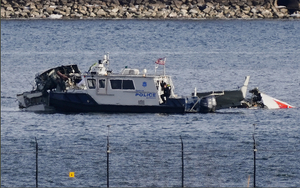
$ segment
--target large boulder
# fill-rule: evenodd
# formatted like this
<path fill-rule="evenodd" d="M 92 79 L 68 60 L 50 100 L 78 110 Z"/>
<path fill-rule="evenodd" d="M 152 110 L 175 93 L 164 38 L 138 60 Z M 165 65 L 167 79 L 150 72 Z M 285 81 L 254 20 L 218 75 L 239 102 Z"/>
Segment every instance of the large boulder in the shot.
<path fill-rule="evenodd" d="M 5 18 L 6 15 L 4 7 L 1 7 L 1 18 Z"/>
<path fill-rule="evenodd" d="M 170 18 L 177 18 L 177 16 L 178 16 L 176 12 L 172 12 L 167 16 Z"/>
<path fill-rule="evenodd" d="M 108 14 L 102 9 L 99 9 L 97 13 L 96 13 L 98 17 L 104 17 Z"/>
<path fill-rule="evenodd" d="M 11 6 L 7 6 L 9 7 L 6 7 L 6 11 L 10 11 L 13 12 L 14 10 Z"/>
<path fill-rule="evenodd" d="M 48 12 L 50 16 L 53 12 L 55 8 L 51 7 L 47 7 L 46 10 L 47 14 Z"/>
<path fill-rule="evenodd" d="M 193 8 L 189 10 L 189 13 L 192 14 L 197 14 L 201 11 L 197 8 Z"/>

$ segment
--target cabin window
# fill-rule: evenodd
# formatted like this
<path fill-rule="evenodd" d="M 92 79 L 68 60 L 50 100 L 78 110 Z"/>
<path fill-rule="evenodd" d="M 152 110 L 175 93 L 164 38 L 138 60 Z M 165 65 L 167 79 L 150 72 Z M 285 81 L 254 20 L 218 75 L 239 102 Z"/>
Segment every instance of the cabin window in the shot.
<path fill-rule="evenodd" d="M 123 80 L 123 89 L 135 89 L 133 83 L 133 81 L 131 80 Z"/>
<path fill-rule="evenodd" d="M 122 80 L 110 80 L 111 84 L 111 88 L 114 89 L 121 89 L 122 87 Z"/>
<path fill-rule="evenodd" d="M 96 80 L 94 79 L 87 79 L 88 87 L 91 89 L 95 89 L 96 87 Z"/>
<path fill-rule="evenodd" d="M 134 87 L 133 81 L 131 80 L 110 80 L 111 84 L 111 88 L 114 89 L 122 89 L 126 90 L 128 89 L 132 90 L 136 89 Z"/>
<path fill-rule="evenodd" d="M 99 80 L 99 88 L 105 88 L 105 81 L 106 80 L 103 79 Z"/>

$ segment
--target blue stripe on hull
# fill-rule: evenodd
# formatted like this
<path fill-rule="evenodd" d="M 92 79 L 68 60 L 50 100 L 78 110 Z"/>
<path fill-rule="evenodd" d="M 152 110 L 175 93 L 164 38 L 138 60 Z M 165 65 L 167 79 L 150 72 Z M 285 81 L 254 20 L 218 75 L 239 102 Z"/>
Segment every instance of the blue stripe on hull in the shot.
<path fill-rule="evenodd" d="M 185 99 L 169 99 L 166 105 L 157 105 L 153 106 L 139 105 L 99 105 L 92 97 L 87 94 L 81 93 L 56 93 L 50 92 L 50 106 L 53 106 L 57 111 L 64 112 L 98 112 L 121 113 L 185 113 Z"/>

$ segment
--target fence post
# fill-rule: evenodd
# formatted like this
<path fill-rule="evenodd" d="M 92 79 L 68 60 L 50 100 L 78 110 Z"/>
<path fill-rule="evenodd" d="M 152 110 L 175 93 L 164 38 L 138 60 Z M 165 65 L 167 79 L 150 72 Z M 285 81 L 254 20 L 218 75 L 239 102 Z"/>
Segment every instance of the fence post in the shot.
<path fill-rule="evenodd" d="M 36 187 L 38 187 L 38 145 L 36 137 L 35 136 L 36 146 Z"/>
<path fill-rule="evenodd" d="M 255 137 L 254 132 L 255 134 L 255 124 L 253 124 L 254 126 L 253 140 L 254 142 L 253 148 L 254 154 L 254 172 L 253 183 L 253 187 L 256 187 L 256 153 L 257 149 L 256 148 L 256 143 L 254 135 Z"/>
<path fill-rule="evenodd" d="M 181 152 L 182 156 L 181 154 L 182 164 L 182 187 L 184 187 L 184 152 L 183 143 L 181 135 L 180 134 L 181 144 Z"/>
<path fill-rule="evenodd" d="M 110 125 L 108 125 L 108 129 L 107 142 L 107 187 L 109 187 L 109 152 L 110 154 L 109 146 L 110 148 L 109 143 L 109 129 Z"/>

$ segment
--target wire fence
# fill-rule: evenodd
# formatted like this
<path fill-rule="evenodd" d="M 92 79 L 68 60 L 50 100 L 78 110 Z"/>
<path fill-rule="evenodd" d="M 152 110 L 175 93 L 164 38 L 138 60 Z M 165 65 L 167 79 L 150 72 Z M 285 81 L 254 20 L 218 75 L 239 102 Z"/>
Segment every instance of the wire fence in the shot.
<path fill-rule="evenodd" d="M 299 156 L 300 152 L 300 148 L 285 149 L 287 150 L 257 147 L 257 151 L 253 149 L 254 143 L 247 143 L 246 147 L 234 145 L 230 148 L 214 148 L 205 143 L 196 143 L 192 141 L 178 138 L 178 142 L 174 142 L 164 141 L 160 142 L 150 139 L 144 139 L 134 143 L 128 142 L 110 142 L 108 140 L 100 145 L 76 145 L 67 147 L 63 146 L 53 147 L 52 145 L 40 144 L 38 142 L 32 143 L 29 149 L 21 148 L 8 150 L 9 146 L 2 145 L 1 156 L 1 185 L 5 187 L 12 187 L 16 186 L 29 187 L 53 187 L 57 186 L 76 187 L 84 187 L 88 186 L 103 187 L 195 187 L 203 186 L 208 187 L 236 186 L 245 187 L 286 185 L 295 186 L 300 185 L 298 178 L 300 174 L 299 166 L 300 162 Z"/>

